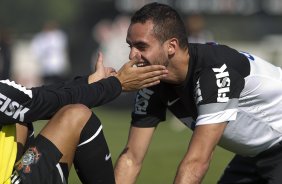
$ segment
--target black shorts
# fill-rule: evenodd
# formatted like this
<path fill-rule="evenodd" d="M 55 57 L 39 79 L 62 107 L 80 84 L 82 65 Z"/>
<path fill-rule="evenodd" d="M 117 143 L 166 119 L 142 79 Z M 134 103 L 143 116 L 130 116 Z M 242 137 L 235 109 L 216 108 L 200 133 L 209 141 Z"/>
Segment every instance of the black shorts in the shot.
<path fill-rule="evenodd" d="M 281 142 L 267 150 L 261 153 L 254 157 L 245 157 L 237 155 L 233 158 L 225 170 L 218 184 L 282 184 L 282 144 Z"/>
<path fill-rule="evenodd" d="M 44 137 L 39 134 L 30 144 L 26 151 L 19 161 L 15 164 L 13 173 L 11 179 L 13 184 L 66 184 L 68 176 L 68 167 L 66 163 L 58 163 L 62 156 L 62 154 L 53 143 Z"/>

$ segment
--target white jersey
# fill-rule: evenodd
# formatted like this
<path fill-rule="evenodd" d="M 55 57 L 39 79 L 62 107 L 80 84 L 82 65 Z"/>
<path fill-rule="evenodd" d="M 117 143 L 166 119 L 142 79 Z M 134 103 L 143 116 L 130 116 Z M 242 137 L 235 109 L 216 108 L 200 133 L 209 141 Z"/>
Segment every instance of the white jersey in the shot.
<path fill-rule="evenodd" d="M 260 152 L 267 149 L 282 140 L 282 74 L 281 69 L 270 64 L 255 56 L 253 56 L 254 60 L 250 62 L 250 75 L 245 78 L 245 85 L 240 95 L 236 119 L 229 122 L 220 143 L 221 146 L 233 152 L 243 155 L 255 155 Z"/>
<path fill-rule="evenodd" d="M 196 126 L 216 123 L 229 122 L 219 143 L 221 147 L 240 155 L 253 156 L 271 147 L 282 140 L 282 72 L 280 68 L 276 67 L 256 56 L 243 52 L 239 52 L 226 46 L 221 45 L 199 44 L 189 44 L 189 51 L 190 57 L 187 78 L 183 85 L 179 86 L 163 83 L 153 87 L 141 90 L 137 93 L 134 111 L 132 114 L 132 125 L 140 127 L 150 127 L 155 126 L 161 121 L 165 120 L 165 113 L 167 108 L 187 126 L 193 130 Z"/>

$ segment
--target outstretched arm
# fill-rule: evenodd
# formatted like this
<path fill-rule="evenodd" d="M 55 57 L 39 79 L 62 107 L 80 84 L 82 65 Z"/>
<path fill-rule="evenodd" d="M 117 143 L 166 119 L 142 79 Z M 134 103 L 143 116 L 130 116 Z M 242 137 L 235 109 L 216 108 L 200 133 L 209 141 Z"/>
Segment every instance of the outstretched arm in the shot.
<path fill-rule="evenodd" d="M 140 172 L 142 165 L 142 163 L 148 149 L 152 136 L 154 132 L 155 128 L 142 128 L 134 127 L 132 126 L 129 133 L 129 136 L 127 144 L 116 163 L 115 168 L 115 173 L 116 183 L 119 184 L 134 184 Z"/>
<path fill-rule="evenodd" d="M 91 108 L 93 107 L 102 105 L 114 99 L 120 94 L 122 89 L 126 91 L 131 91 L 139 89 L 159 83 L 161 78 L 166 77 L 167 71 L 164 66 L 157 65 L 138 68 L 133 66 L 137 61 L 130 61 L 125 64 L 117 73 L 112 68 L 104 67 L 101 53 L 99 54 L 96 65 L 96 72 L 92 74 L 88 77 L 88 84 L 75 85 L 73 86 L 69 85 L 62 87 L 58 89 L 50 88 L 38 88 L 33 90 L 34 96 L 37 100 L 30 101 L 32 105 L 36 106 L 36 110 L 38 111 L 37 115 L 42 115 L 39 117 L 45 117 L 49 118 L 55 112 L 60 108 L 65 105 L 70 104 L 80 103 L 85 105 Z"/>
<path fill-rule="evenodd" d="M 142 68 L 133 68 L 134 63 L 133 61 L 127 62 L 117 74 L 113 70 L 108 70 L 103 65 L 101 56 L 99 56 L 97 64 L 98 64 L 96 72 L 89 76 L 87 80 L 84 78 L 74 81 L 58 85 L 45 86 L 27 89 L 19 85 L 12 81 L 7 80 L 5 81 L 0 81 L 0 103 L 4 104 L 3 110 L 0 114 L 0 123 L 31 122 L 41 119 L 48 119 L 63 106 L 70 104 L 83 104 L 91 108 L 97 106 L 102 105 L 116 98 L 121 93 L 122 89 L 127 90 L 135 90 L 158 83 L 161 78 L 167 73 L 163 66 L 150 66 Z M 8 106 L 10 102 L 12 105 Z"/>
<path fill-rule="evenodd" d="M 226 126 L 226 123 L 217 123 L 219 124 L 200 125 L 195 128 L 193 135 L 191 139 L 189 147 L 184 158 L 180 164 L 177 173 L 174 184 L 200 184 L 202 181 L 208 169 L 210 161 L 211 160 L 213 151 L 222 135 Z"/>
<path fill-rule="evenodd" d="M 120 82 L 124 91 L 132 91 L 158 84 L 162 78 L 166 77 L 168 72 L 165 67 L 160 65 L 156 65 L 148 66 L 140 68 L 135 67 L 138 61 L 132 60 L 124 64 L 118 72 L 114 68 L 110 67 L 105 67 L 103 63 L 103 54 L 99 51 L 98 55 L 95 68 L 95 72 L 89 75 L 90 76 L 77 77 L 73 80 L 68 81 L 56 84 L 49 85 L 43 87 L 50 89 L 58 89 L 66 87 L 71 87 L 76 85 L 91 84 L 107 78 L 113 76 L 115 76 Z"/>

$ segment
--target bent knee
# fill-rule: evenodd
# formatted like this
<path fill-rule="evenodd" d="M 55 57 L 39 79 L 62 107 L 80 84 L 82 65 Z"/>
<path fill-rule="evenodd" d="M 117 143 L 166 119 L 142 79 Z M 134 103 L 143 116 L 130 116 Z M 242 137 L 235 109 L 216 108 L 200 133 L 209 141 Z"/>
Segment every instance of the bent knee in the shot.
<path fill-rule="evenodd" d="M 86 106 L 82 104 L 69 104 L 71 105 L 67 105 L 63 107 L 58 111 L 61 113 L 69 115 L 67 116 L 72 116 L 76 117 L 79 116 L 83 116 L 91 114 L 92 111 Z"/>
<path fill-rule="evenodd" d="M 72 105 L 67 105 L 63 107 L 55 114 L 54 118 L 59 118 L 61 122 L 66 122 L 70 127 L 72 124 L 76 125 L 80 125 L 80 124 L 84 125 L 88 120 L 90 117 L 92 113 L 92 111 L 86 106 L 82 104 L 70 104 Z"/>
<path fill-rule="evenodd" d="M 88 107 L 82 104 L 71 104 L 63 106 L 60 110 L 64 110 L 62 111 L 67 110 L 74 110 L 72 109 L 79 110 L 90 110 Z"/>

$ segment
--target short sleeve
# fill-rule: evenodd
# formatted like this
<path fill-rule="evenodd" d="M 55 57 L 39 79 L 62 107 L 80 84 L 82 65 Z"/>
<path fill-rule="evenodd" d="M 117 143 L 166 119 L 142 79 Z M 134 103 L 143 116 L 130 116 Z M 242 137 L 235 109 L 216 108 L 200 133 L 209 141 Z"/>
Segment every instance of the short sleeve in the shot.
<path fill-rule="evenodd" d="M 134 106 L 132 113 L 132 120 L 131 122 L 132 126 L 141 127 L 156 127 L 160 121 L 164 121 L 166 116 L 166 106 L 162 102 L 158 93 L 158 86 L 154 86 L 156 87 L 149 88 L 145 88 L 138 91 L 136 95 Z"/>
<path fill-rule="evenodd" d="M 194 98 L 197 106 L 198 116 L 196 121 L 196 125 L 211 124 L 215 123 L 228 122 L 236 119 L 238 108 L 238 103 L 240 94 L 244 87 L 244 78 L 237 72 L 225 64 L 215 66 L 203 69 L 195 76 L 197 76 L 194 82 Z"/>

